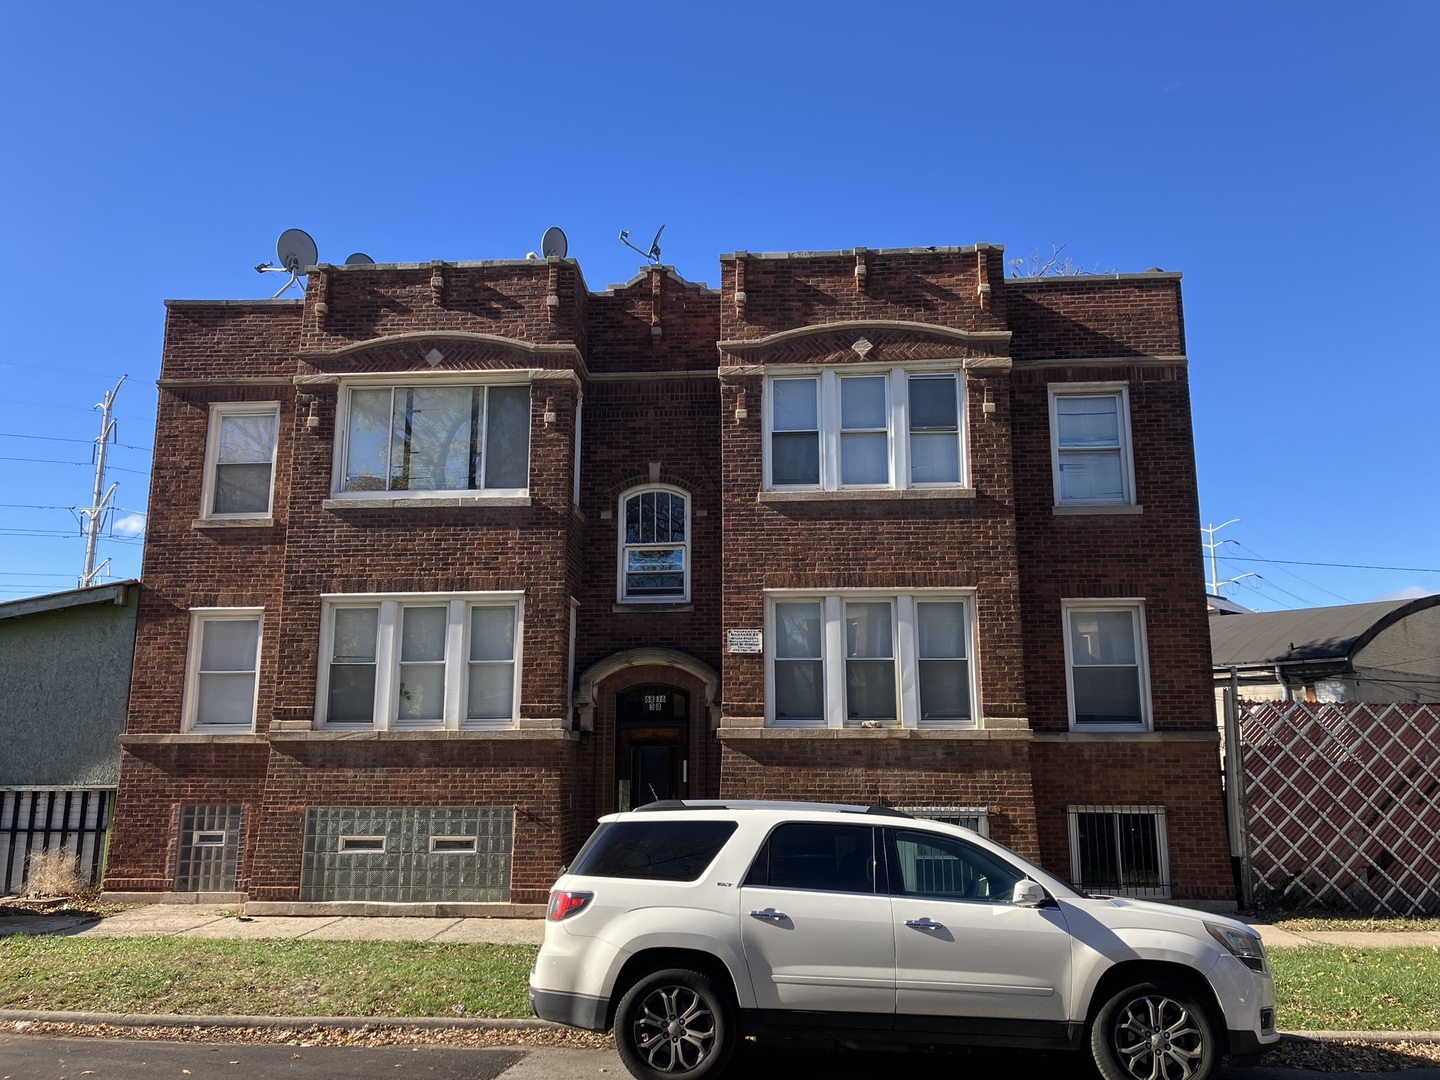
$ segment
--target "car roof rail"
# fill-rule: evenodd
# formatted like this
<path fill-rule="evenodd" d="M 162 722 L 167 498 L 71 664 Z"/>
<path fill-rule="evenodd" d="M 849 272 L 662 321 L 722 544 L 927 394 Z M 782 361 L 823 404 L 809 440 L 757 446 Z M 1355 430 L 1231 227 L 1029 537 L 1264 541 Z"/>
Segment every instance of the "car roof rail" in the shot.
<path fill-rule="evenodd" d="M 910 819 L 912 815 L 898 809 L 878 804 L 868 805 L 780 800 L 683 800 L 669 799 L 651 801 L 633 809 L 632 813 L 661 812 L 691 810 L 771 810 L 820 811 L 895 817 Z"/>

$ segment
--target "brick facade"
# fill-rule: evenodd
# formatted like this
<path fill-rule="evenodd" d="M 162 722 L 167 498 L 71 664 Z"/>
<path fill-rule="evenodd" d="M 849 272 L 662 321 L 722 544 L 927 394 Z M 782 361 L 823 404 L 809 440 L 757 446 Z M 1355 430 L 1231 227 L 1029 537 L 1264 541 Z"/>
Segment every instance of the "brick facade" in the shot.
<path fill-rule="evenodd" d="M 573 260 L 314 268 L 303 301 L 173 302 L 168 306 L 142 600 L 107 888 L 120 893 L 174 890 L 184 806 L 241 805 L 244 823 L 234 889 L 253 901 L 298 902 L 306 815 L 314 807 L 502 807 L 514 812 L 510 902 L 536 905 L 599 815 L 655 794 L 985 807 L 991 835 L 1064 877 L 1071 875 L 1070 807 L 1165 807 L 1172 896 L 1222 904 L 1233 896 L 1214 741 L 1196 487 L 1178 274 L 1005 281 L 999 247 L 723 257 L 718 291 L 651 267 L 624 286 L 591 294 Z M 790 729 L 766 713 L 773 655 L 727 650 L 726 631 L 765 628 L 777 595 L 864 597 L 899 606 L 931 596 L 961 600 L 971 620 L 972 712 L 964 723 L 930 731 L 913 718 Z M 916 372 L 948 373 L 959 390 L 963 482 L 796 491 L 766 482 L 772 380 L 883 372 L 899 388 Z M 326 723 L 337 604 L 382 612 L 369 670 L 407 680 L 401 631 L 386 654 L 385 612 L 483 603 L 490 596 L 516 606 L 519 679 L 510 723 Z M 519 492 L 345 490 L 349 395 L 372 388 L 508 384 L 529 385 L 528 482 Z M 1070 715 L 1063 601 L 1121 598 L 1144 612 L 1148 713 L 1137 731 L 1077 731 Z M 1125 388 L 1134 495 L 1121 507 L 1056 508 L 1050 395 L 1066 383 Z M 688 594 L 630 603 L 618 588 L 627 492 L 666 491 L 688 498 Z M 196 719 L 198 619 L 239 609 L 260 621 L 253 725 L 222 730 Z M 278 405 L 270 513 L 210 515 L 217 404 Z M 470 631 L 451 626 L 443 686 L 485 675 L 460 655 Z M 382 445 L 409 458 L 411 413 L 397 411 Z M 902 693 L 917 694 L 902 644 L 892 665 Z M 435 899 L 463 902 L 468 879 L 458 861 L 453 893 Z M 493 452 L 471 436 L 471 469 Z"/>

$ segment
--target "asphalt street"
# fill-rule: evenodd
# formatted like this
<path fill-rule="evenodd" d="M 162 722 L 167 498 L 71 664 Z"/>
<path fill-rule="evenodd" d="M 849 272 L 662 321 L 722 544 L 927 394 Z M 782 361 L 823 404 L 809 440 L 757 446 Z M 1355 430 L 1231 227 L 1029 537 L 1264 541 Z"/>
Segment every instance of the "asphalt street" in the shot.
<path fill-rule="evenodd" d="M 628 1076 L 614 1051 L 548 1047 L 467 1048 L 430 1047 L 312 1047 L 120 1040 L 0 1033 L 0 1080 L 317 1080 L 379 1080 L 383 1078 L 443 1078 L 447 1080 L 622 1080 Z M 828 1080 L 873 1080 L 878 1076 L 904 1076 L 908 1080 L 953 1080 L 957 1075 L 999 1076 L 1017 1072 L 1057 1080 L 1095 1080 L 1095 1071 L 1074 1055 L 979 1051 L 882 1053 L 799 1047 L 778 1048 L 746 1048 L 732 1063 L 725 1080 L 794 1080 L 798 1077 L 823 1076 Z M 1225 1080 L 1360 1080 L 1393 1074 L 1316 1072 L 1261 1067 L 1225 1070 Z M 1440 1080 L 1440 1068 L 1405 1070 L 1405 1080 Z"/>

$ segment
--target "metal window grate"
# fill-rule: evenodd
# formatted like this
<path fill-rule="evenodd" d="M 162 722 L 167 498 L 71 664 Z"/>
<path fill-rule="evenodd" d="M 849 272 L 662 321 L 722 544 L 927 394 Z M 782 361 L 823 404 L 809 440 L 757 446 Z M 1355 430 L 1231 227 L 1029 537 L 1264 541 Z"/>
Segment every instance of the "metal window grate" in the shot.
<path fill-rule="evenodd" d="M 895 808 L 914 817 L 933 820 L 966 828 L 988 838 L 988 807 L 938 806 L 904 806 Z"/>
<path fill-rule="evenodd" d="M 1067 809 L 1070 837 L 1072 882 L 1082 891 L 1154 899 L 1169 899 L 1171 892 L 1165 807 L 1159 806 L 1124 805 L 1077 805 Z"/>

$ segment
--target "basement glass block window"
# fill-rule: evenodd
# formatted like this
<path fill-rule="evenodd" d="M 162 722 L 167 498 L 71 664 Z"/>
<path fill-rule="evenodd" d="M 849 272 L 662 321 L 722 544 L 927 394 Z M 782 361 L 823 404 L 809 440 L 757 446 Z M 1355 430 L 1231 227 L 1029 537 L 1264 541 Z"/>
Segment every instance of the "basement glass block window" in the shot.
<path fill-rule="evenodd" d="M 1156 806 L 1081 806 L 1068 807 L 1072 884 L 1087 893 L 1155 899 L 1169 898 L 1171 889 L 1165 807 Z"/>
<path fill-rule="evenodd" d="M 528 487 L 530 416 L 529 385 L 441 385 L 349 388 L 340 487 L 342 493 L 416 493 L 458 491 L 520 492 Z"/>

